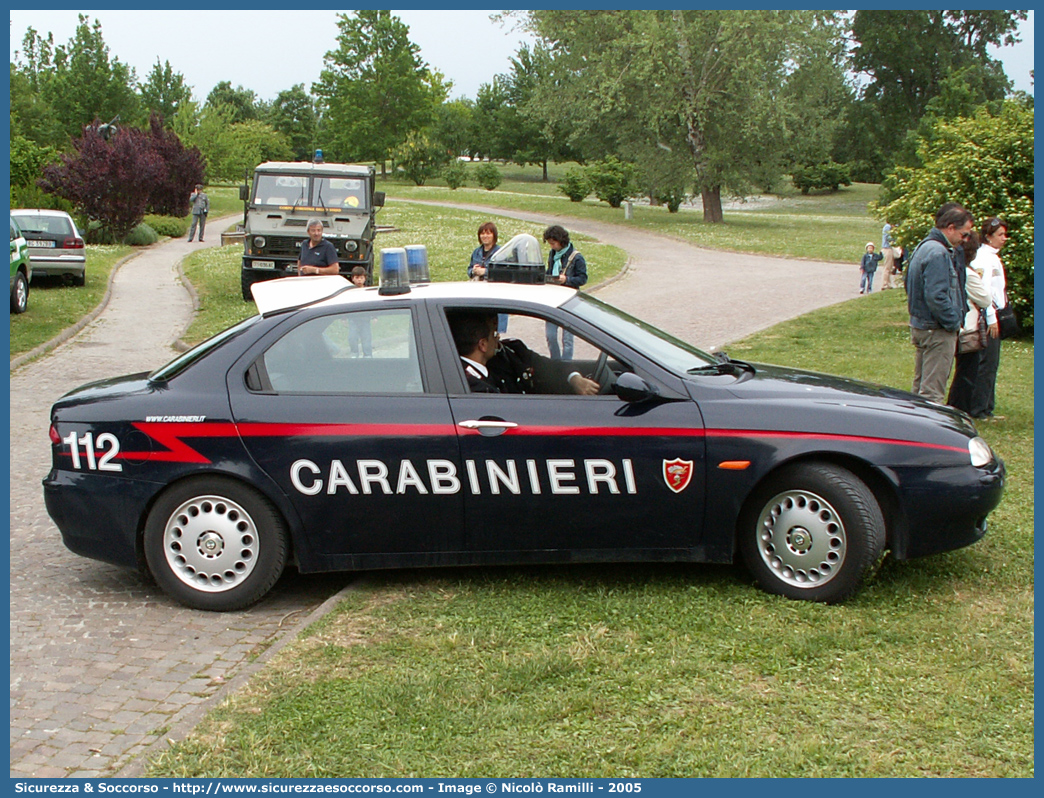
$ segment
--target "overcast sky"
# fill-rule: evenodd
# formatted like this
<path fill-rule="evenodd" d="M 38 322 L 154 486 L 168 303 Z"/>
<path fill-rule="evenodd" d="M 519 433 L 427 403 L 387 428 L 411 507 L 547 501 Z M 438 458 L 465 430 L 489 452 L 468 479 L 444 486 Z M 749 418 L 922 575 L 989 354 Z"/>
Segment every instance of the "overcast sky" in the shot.
<path fill-rule="evenodd" d="M 184 75 L 196 98 L 203 101 L 217 82 L 226 80 L 254 91 L 261 99 L 272 100 L 282 90 L 302 82 L 307 90 L 319 77 L 325 53 L 336 47 L 336 10 L 280 11 L 276 10 L 206 11 L 187 9 L 174 11 L 106 10 L 94 11 L 60 10 L 10 11 L 10 46 L 12 60 L 28 26 L 43 34 L 51 32 L 57 45 L 70 41 L 76 29 L 78 12 L 101 22 L 103 36 L 112 56 L 135 68 L 141 82 L 157 61 L 169 61 L 174 70 Z M 409 26 L 411 40 L 420 47 L 420 57 L 454 83 L 449 96 L 475 98 L 480 85 L 509 70 L 509 58 L 529 36 L 516 29 L 512 20 L 503 23 L 491 21 L 492 10 L 404 10 L 392 12 Z M 1033 66 L 1033 11 L 1020 29 L 1023 44 L 996 50 L 1016 88 L 1032 93 L 1029 73 Z"/>

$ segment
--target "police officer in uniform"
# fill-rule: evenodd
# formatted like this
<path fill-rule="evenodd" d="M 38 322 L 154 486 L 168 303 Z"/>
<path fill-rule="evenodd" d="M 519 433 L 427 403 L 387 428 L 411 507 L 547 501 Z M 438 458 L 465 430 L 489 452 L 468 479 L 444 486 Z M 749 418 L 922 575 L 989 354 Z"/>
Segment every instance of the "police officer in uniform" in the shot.
<path fill-rule="evenodd" d="M 599 384 L 575 371 L 569 371 L 569 362 L 552 360 L 530 350 L 522 341 L 515 339 L 500 340 L 497 330 L 497 314 L 485 311 L 455 311 L 448 314 L 454 341 L 461 359 L 471 393 L 555 394 L 574 393 L 582 395 L 596 395 L 599 390 Z"/>

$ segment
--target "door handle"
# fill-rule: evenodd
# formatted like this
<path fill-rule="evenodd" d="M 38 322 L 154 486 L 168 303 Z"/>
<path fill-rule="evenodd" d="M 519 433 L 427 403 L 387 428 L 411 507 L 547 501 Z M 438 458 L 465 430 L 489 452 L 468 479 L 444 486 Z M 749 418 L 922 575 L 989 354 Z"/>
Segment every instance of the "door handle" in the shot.
<path fill-rule="evenodd" d="M 482 420 L 467 420 L 459 422 L 458 426 L 466 429 L 478 431 L 481 435 L 488 436 L 495 436 L 503 434 L 506 430 L 518 427 L 516 423 L 499 420 L 480 419 Z"/>

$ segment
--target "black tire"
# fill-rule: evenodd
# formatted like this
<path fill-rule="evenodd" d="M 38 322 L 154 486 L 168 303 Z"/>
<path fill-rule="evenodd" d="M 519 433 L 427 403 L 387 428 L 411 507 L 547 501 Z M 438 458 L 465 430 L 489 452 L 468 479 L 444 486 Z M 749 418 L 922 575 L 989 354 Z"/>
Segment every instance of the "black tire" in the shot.
<path fill-rule="evenodd" d="M 843 601 L 856 592 L 882 553 L 885 543 L 885 524 L 879 504 L 866 484 L 846 469 L 826 463 L 802 463 L 783 469 L 755 492 L 745 507 L 740 520 L 739 547 L 746 565 L 760 586 L 768 592 L 794 599 L 833 603 Z"/>
<path fill-rule="evenodd" d="M 250 288 L 254 281 L 251 275 L 245 270 L 241 270 L 241 285 L 242 297 L 244 301 L 252 301 L 253 299 Z"/>
<path fill-rule="evenodd" d="M 24 273 L 19 270 L 16 274 L 14 284 L 11 289 L 10 306 L 11 312 L 15 314 L 20 314 L 25 312 L 28 307 L 29 284 Z"/>
<path fill-rule="evenodd" d="M 149 514 L 144 531 L 144 552 L 149 569 L 161 588 L 179 602 L 195 609 L 222 611 L 243 609 L 260 600 L 274 585 L 283 571 L 288 556 L 287 529 L 284 520 L 268 500 L 253 489 L 227 477 L 203 475 L 174 485 L 161 495 Z"/>
<path fill-rule="evenodd" d="M 86 282 L 86 271 L 84 268 L 84 271 L 72 277 L 72 283 L 74 286 L 81 287 L 85 286 Z"/>

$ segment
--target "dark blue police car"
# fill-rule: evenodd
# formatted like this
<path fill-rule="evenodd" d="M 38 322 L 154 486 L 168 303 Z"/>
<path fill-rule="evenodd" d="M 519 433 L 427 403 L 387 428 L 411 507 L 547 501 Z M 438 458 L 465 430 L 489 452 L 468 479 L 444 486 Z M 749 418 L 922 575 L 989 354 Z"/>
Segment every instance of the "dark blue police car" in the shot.
<path fill-rule="evenodd" d="M 304 572 L 450 565 L 638 561 L 732 562 L 740 556 L 763 589 L 793 598 L 835 602 L 851 596 L 885 549 L 901 560 L 967 546 L 985 535 L 987 516 L 1003 496 L 1004 467 L 964 414 L 900 391 L 811 372 L 736 361 L 703 352 L 587 295 L 557 286 L 474 283 L 421 284 L 402 294 L 352 288 L 339 276 L 275 280 L 253 287 L 260 312 L 153 371 L 91 383 L 66 394 L 51 409 L 53 468 L 44 481 L 45 502 L 69 549 L 87 557 L 148 570 L 167 593 L 190 607 L 214 610 L 240 609 L 264 597 L 289 562 Z M 519 338 L 540 355 L 560 327 L 576 336 L 569 369 L 598 383 L 597 395 L 577 395 L 567 388 L 525 393 L 472 392 L 449 325 L 454 312 L 478 309 L 507 317 L 506 338 Z"/>

